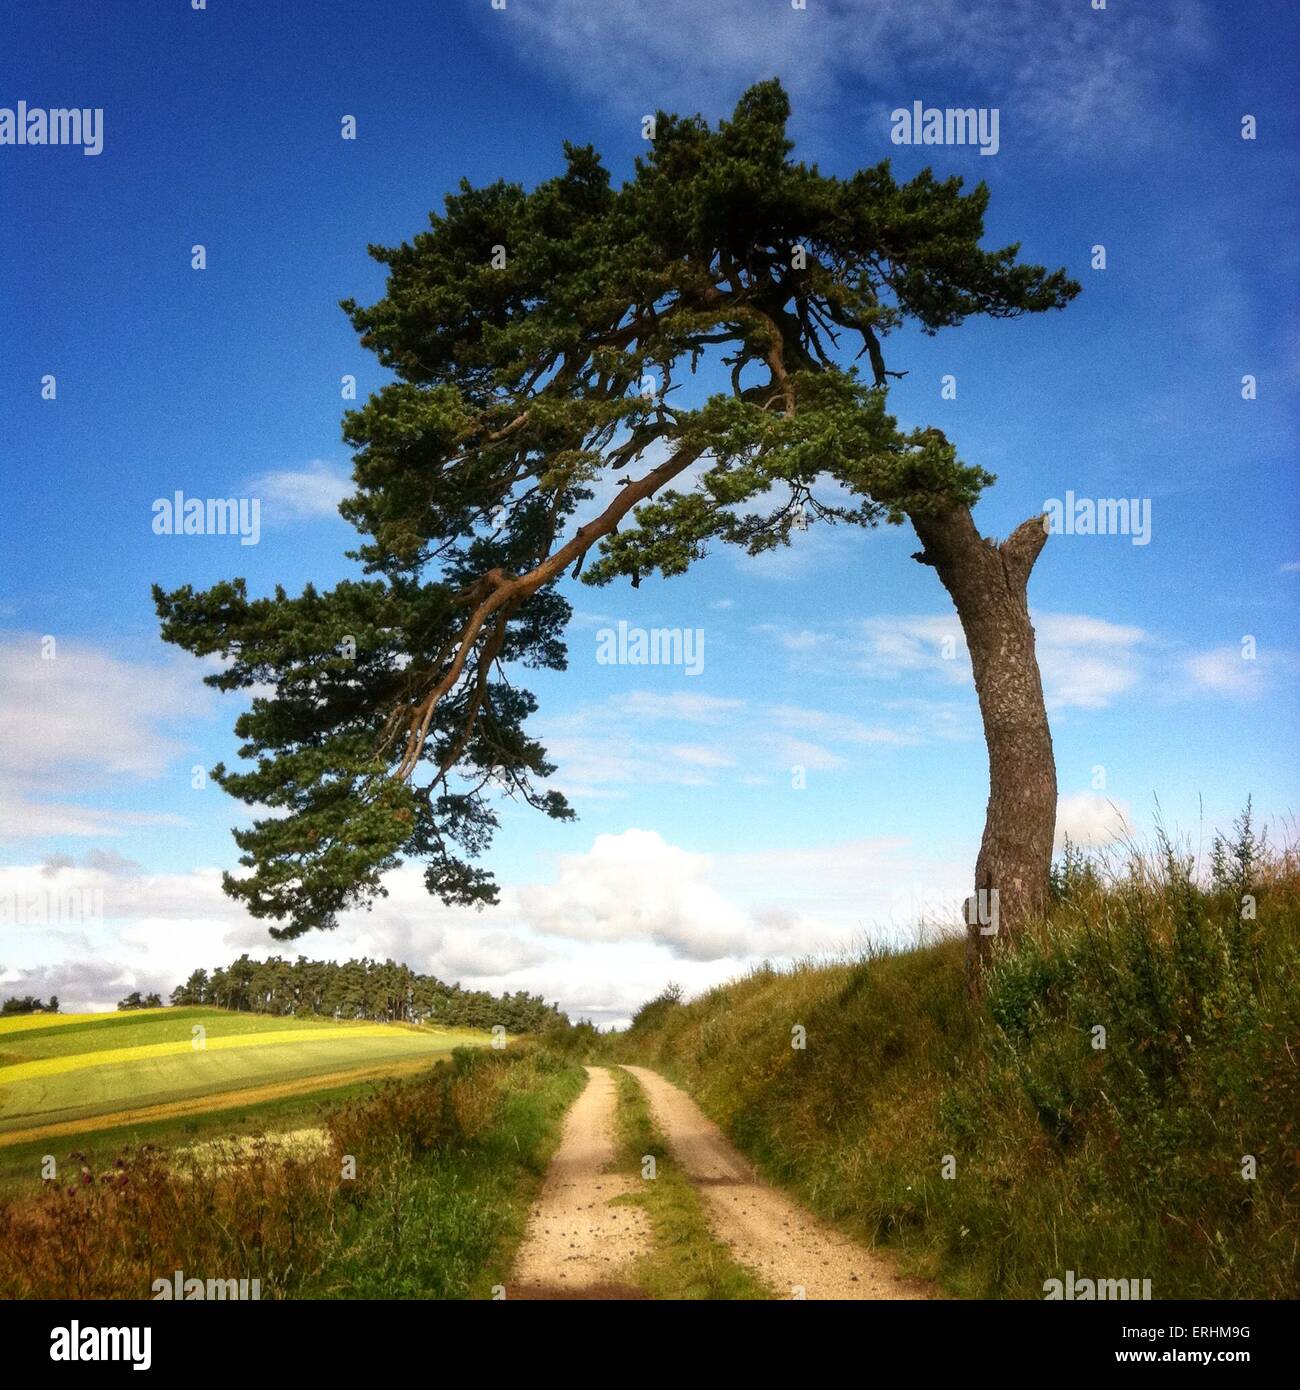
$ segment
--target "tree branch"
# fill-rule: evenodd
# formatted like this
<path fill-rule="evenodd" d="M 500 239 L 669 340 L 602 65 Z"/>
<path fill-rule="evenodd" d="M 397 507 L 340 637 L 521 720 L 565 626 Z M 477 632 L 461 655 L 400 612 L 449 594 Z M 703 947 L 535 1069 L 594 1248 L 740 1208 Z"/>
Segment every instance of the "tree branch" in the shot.
<path fill-rule="evenodd" d="M 409 716 L 407 743 L 395 776 L 400 779 L 409 778 L 418 763 L 438 704 L 460 679 L 485 623 L 498 612 L 504 617 L 587 553 L 596 541 L 613 531 L 621 519 L 638 503 L 654 494 L 659 488 L 686 469 L 704 451 L 702 445 L 688 444 L 677 450 L 673 456 L 641 478 L 627 482 L 599 517 L 579 528 L 575 536 L 524 575 L 510 577 L 498 567 L 486 572 L 465 594 L 466 602 L 475 604 L 460 633 L 450 665 Z"/>
<path fill-rule="evenodd" d="M 1046 542 L 1047 532 L 1046 516 L 1040 515 L 1028 519 L 1018 526 L 999 547 L 1005 564 L 1021 583 L 1027 583 L 1031 571 Z"/>

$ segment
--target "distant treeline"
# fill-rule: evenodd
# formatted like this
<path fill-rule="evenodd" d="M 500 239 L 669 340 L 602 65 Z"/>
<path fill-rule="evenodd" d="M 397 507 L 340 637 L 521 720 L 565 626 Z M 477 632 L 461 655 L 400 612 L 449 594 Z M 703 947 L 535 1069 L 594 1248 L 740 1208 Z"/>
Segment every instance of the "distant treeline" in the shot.
<path fill-rule="evenodd" d="M 24 996 L 7 998 L 0 1007 L 0 1015 L 18 1015 L 42 1012 L 59 1013 L 59 1002 L 57 996 L 51 996 L 47 1004 L 35 996 Z"/>
<path fill-rule="evenodd" d="M 229 965 L 210 972 L 199 968 L 170 994 L 173 1006 L 207 1004 L 230 1009 L 275 1015 L 314 1014 L 343 1019 L 420 1022 L 485 1029 L 501 1024 L 511 1033 L 535 1032 L 563 1018 L 556 1005 L 521 991 L 503 996 L 460 988 L 391 961 L 350 960 L 342 964 L 298 958 L 293 962 L 277 957 L 257 962 L 245 954 Z"/>
<path fill-rule="evenodd" d="M 118 1002 L 116 1007 L 120 1011 L 129 1011 L 141 1009 L 163 1008 L 163 1002 L 159 993 L 151 993 L 142 995 L 139 991 L 135 991 Z"/>

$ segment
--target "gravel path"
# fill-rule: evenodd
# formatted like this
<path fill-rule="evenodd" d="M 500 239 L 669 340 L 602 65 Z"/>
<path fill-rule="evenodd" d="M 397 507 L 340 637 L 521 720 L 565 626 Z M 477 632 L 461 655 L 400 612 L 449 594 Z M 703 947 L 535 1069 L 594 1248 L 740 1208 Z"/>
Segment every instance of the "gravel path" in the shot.
<path fill-rule="evenodd" d="M 733 1259 L 753 1270 L 783 1298 L 874 1300 L 881 1299 L 926 1299 L 935 1295 L 928 1286 L 896 1274 L 889 1260 L 822 1224 L 786 1195 L 758 1180 L 751 1166 L 687 1094 L 652 1070 L 628 1066 L 644 1089 L 656 1122 L 685 1173 L 700 1190 L 716 1236 L 729 1246 Z"/>
<path fill-rule="evenodd" d="M 628 1266 L 650 1247 L 649 1225 L 642 1209 L 632 1205 L 610 1206 L 613 1199 L 636 1190 L 636 1179 L 608 1171 L 615 1162 L 616 1086 L 608 1068 L 587 1066 L 588 1083 L 566 1117 L 561 1140 L 532 1213 L 507 1292 L 508 1299 L 584 1299 L 645 1297 L 629 1281 Z"/>

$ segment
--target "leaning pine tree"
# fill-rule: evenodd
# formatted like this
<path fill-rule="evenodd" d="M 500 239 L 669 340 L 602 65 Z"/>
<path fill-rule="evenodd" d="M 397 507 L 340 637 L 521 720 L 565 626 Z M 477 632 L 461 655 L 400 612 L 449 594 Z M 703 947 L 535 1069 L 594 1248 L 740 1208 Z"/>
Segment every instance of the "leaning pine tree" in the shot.
<path fill-rule="evenodd" d="M 458 904 L 494 901 L 493 879 L 475 864 L 496 828 L 495 796 L 515 795 L 557 818 L 573 814 L 560 794 L 539 787 L 553 769 L 523 726 L 535 703 L 507 674 L 512 667 L 563 667 L 567 606 L 556 585 L 569 572 L 594 583 L 681 573 L 718 541 L 756 553 L 788 542 L 810 522 L 910 525 L 955 606 L 968 642 L 990 759 L 990 797 L 974 887 L 995 892 L 1004 935 L 1042 907 L 1048 889 L 1057 781 L 1025 589 L 1046 532 L 1036 515 L 1000 543 L 979 534 L 970 511 L 992 475 L 963 461 L 939 430 L 901 431 L 887 410 L 886 338 L 909 319 L 929 334 L 979 314 L 1008 318 L 1064 306 L 1079 289 L 1063 272 L 1017 263 L 1018 247 L 981 249 L 987 190 L 923 173 L 900 186 L 885 163 L 840 180 L 790 159 L 787 96 L 776 81 L 754 86 L 715 131 L 702 120 L 658 115 L 652 150 L 617 191 L 593 149 L 566 146 L 566 171 L 529 192 L 511 183 L 462 189 L 411 243 L 371 253 L 388 267 L 387 294 L 371 307 L 344 302 L 355 328 L 395 379 L 344 420 L 357 490 L 341 507 L 365 539 L 356 554 L 369 578 L 250 601 L 242 581 L 155 594 L 166 640 L 226 661 L 210 683 L 225 689 L 271 685 L 236 722 L 250 771 L 214 770 L 224 789 L 275 814 L 236 834 L 247 872 L 225 883 L 280 939 L 334 924 L 338 912 L 382 894 L 381 875 L 406 857 L 425 862 L 429 891 Z M 716 388 L 687 404 L 680 384 L 691 373 Z M 844 360 L 867 357 L 869 380 Z"/>

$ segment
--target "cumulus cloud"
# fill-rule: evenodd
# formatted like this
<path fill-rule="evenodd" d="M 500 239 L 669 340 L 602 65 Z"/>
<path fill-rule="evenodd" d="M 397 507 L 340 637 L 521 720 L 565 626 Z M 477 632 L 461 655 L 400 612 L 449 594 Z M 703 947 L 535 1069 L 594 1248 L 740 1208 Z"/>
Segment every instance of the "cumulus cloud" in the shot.
<path fill-rule="evenodd" d="M 242 906 L 223 892 L 219 868 L 199 868 L 183 873 L 148 874 L 113 852 L 93 850 L 78 863 L 59 855 L 37 865 L 0 867 L 0 959 L 7 968 L 0 978 L 11 991 L 21 986 L 45 994 L 48 981 L 69 1007 L 109 1008 L 130 989 L 167 993 L 196 967 L 212 968 L 246 951 L 257 960 L 275 954 L 339 960 L 351 957 L 392 958 L 442 978 L 497 989 L 496 978 L 515 975 L 550 958 L 553 949 L 522 931 L 505 913 L 448 908 L 426 892 L 420 867 L 407 865 L 385 877 L 386 895 L 371 910 L 344 914 L 335 932 L 314 932 L 287 944 L 271 940 L 267 922 L 251 918 Z"/>
<path fill-rule="evenodd" d="M 711 860 L 667 843 L 657 832 L 631 829 L 618 835 L 600 834 L 588 853 L 563 857 L 556 883 L 517 890 L 512 899 L 530 926 L 543 933 L 590 941 L 651 940 L 686 958 L 705 960 L 745 953 L 746 927 L 744 915 L 706 883 Z"/>
<path fill-rule="evenodd" d="M 815 953 L 838 955 L 853 951 L 866 940 L 901 945 L 915 941 L 919 928 L 949 927 L 958 930 L 962 902 L 969 891 L 971 862 L 921 850 L 904 836 L 851 839 L 813 848 L 789 848 L 719 856 L 714 880 L 721 892 L 754 905 L 755 929 L 751 937 L 751 953 L 776 959 Z"/>
<path fill-rule="evenodd" d="M 87 867 L 114 877 L 124 877 L 143 873 L 143 867 L 139 862 L 129 859 L 113 850 L 90 849 L 83 858 Z"/>
<path fill-rule="evenodd" d="M 99 1012 L 113 1009 L 118 1001 L 136 990 L 146 993 L 156 992 L 162 995 L 177 983 L 158 971 L 137 971 L 113 959 L 83 955 L 55 963 L 20 970 L 0 968 L 0 989 L 7 995 L 36 995 L 43 1000 L 52 995 L 58 996 L 62 1012 Z"/>
<path fill-rule="evenodd" d="M 256 960 L 274 954 L 322 959 L 389 958 L 469 987 L 540 993 L 572 1014 L 607 1023 L 621 1021 L 671 979 L 695 991 L 740 974 L 757 962 L 850 952 L 866 938 L 902 943 L 915 939 L 918 920 L 955 925 L 969 875 L 969 863 L 919 852 L 902 837 L 856 840 L 825 847 L 703 854 L 669 842 L 654 830 L 634 829 L 597 836 L 584 852 L 565 855 L 541 881 L 503 886 L 499 906 L 478 910 L 447 907 L 425 892 L 420 866 L 408 865 L 384 877 L 387 894 L 368 911 L 344 914 L 336 932 L 312 932 L 289 944 L 271 941 L 267 927 L 222 892 L 216 867 L 171 874 L 148 873 L 110 851 L 93 850 L 76 861 L 61 855 L 39 864 L 0 867 L 0 985 L 10 992 L 58 993 L 67 1008 L 110 1008 L 131 989 L 168 993 L 196 967 L 212 968 L 247 951 Z"/>
<path fill-rule="evenodd" d="M 1059 852 L 1067 838 L 1074 845 L 1085 847 L 1099 847 L 1132 837 L 1133 832 L 1128 803 L 1113 800 L 1094 792 L 1080 792 L 1061 796 L 1058 801 L 1055 847 Z"/>
<path fill-rule="evenodd" d="M 656 945 L 682 961 L 731 963 L 732 973 L 759 959 L 791 959 L 810 954 L 843 954 L 868 937 L 899 942 L 913 940 L 919 921 L 956 916 L 968 887 L 969 865 L 916 852 L 903 837 L 842 842 L 824 848 L 701 855 L 670 844 L 654 831 L 632 829 L 617 835 L 600 835 L 588 852 L 564 857 L 555 882 L 515 891 L 510 903 L 536 931 L 584 942 Z"/>
<path fill-rule="evenodd" d="M 550 948 L 515 933 L 461 927 L 444 932 L 437 952 L 438 974 L 453 983 L 467 977 L 479 985 L 488 982 L 487 987 L 499 992 L 498 980 L 551 959 L 554 953 Z"/>
<path fill-rule="evenodd" d="M 344 914 L 335 932 L 313 932 L 288 944 L 270 940 L 267 923 L 253 919 L 221 890 L 219 869 L 205 868 L 177 874 L 147 874 L 112 852 L 93 851 L 77 863 L 62 855 L 38 864 L 0 867 L 0 985 L 8 992 L 57 993 L 68 1009 L 107 1009 L 130 990 L 168 992 L 198 966 L 209 968 L 247 952 L 256 960 L 275 954 L 339 960 L 351 957 L 392 958 L 443 979 L 502 993 L 522 989 L 556 999 L 567 1011 L 609 1021 L 624 1018 L 646 994 L 644 964 L 666 972 L 671 960 L 718 966 L 709 982 L 734 972 L 747 953 L 747 917 L 705 882 L 710 860 L 668 844 L 650 831 L 600 837 L 587 854 L 563 859 L 552 883 L 503 889 L 501 906 L 478 910 L 447 907 L 426 893 L 419 866 L 406 866 L 384 877 L 387 894 L 368 911 Z"/>

